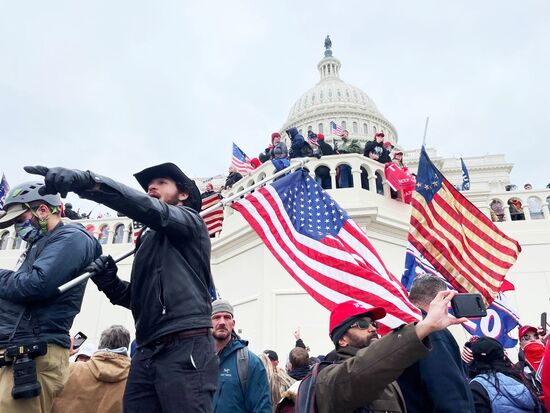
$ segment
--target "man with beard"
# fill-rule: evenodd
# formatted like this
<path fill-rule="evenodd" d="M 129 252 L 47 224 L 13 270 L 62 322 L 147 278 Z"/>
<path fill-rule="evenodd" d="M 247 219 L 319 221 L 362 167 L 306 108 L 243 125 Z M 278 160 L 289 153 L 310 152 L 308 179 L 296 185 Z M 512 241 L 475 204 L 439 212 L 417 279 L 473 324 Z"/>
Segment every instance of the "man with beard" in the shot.
<path fill-rule="evenodd" d="M 219 375 L 218 388 L 214 397 L 214 413 L 221 413 L 271 413 L 272 409 L 271 404 L 270 388 L 268 383 L 266 371 L 260 359 L 247 348 L 248 342 L 241 339 L 234 331 L 235 323 L 233 306 L 226 300 L 218 299 L 212 303 L 212 332 L 215 342 L 215 349 L 219 359 Z"/>
<path fill-rule="evenodd" d="M 174 163 L 165 163 L 144 169 L 134 176 L 146 193 L 131 188 L 106 177 L 91 172 L 62 168 L 26 167 L 27 172 L 44 175 L 45 193 L 60 193 L 63 197 L 70 191 L 75 192 L 81 197 L 99 202 L 145 225 L 138 240 L 129 283 L 117 277 L 117 266 L 111 257 L 101 256 L 87 269 L 96 273 L 91 279 L 112 303 L 131 309 L 135 320 L 137 351 L 132 361 L 124 397 L 124 412 L 211 412 L 217 377 L 217 360 L 211 335 L 211 298 L 209 290 L 214 290 L 210 268 L 211 245 L 207 229 L 200 215 L 201 199 L 197 186 Z"/>
<path fill-rule="evenodd" d="M 399 327 L 379 340 L 376 320 L 386 317 L 386 310 L 380 307 L 369 307 L 355 301 L 349 301 L 336 305 L 330 315 L 330 336 L 335 345 L 336 353 L 332 358 L 335 362 L 321 369 L 318 374 L 315 385 L 315 400 L 318 411 L 322 413 L 337 412 L 407 412 L 405 404 L 398 385 L 395 381 L 407 367 L 426 355 L 429 351 L 428 334 L 465 321 L 465 318 L 457 319 L 448 315 L 448 305 L 456 292 L 443 291 L 438 293 L 430 305 L 428 313 L 422 321 Z"/>

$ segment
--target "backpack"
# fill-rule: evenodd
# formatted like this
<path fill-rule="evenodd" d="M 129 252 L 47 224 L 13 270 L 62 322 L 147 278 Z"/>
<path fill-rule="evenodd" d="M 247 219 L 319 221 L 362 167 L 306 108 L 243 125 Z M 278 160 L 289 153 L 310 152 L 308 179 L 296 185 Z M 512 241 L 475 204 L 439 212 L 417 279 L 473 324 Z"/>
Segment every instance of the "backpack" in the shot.
<path fill-rule="evenodd" d="M 316 405 L 315 392 L 315 386 L 319 372 L 324 368 L 335 363 L 331 362 L 320 362 L 314 366 L 309 374 L 303 378 L 298 389 L 298 390 L 294 407 L 294 413 L 315 413 L 319 411 Z"/>
<path fill-rule="evenodd" d="M 243 347 L 237 350 L 237 368 L 239 380 L 241 385 L 241 389 L 243 393 L 243 397 L 246 399 L 248 380 L 249 358 L 249 351 L 247 347 Z"/>

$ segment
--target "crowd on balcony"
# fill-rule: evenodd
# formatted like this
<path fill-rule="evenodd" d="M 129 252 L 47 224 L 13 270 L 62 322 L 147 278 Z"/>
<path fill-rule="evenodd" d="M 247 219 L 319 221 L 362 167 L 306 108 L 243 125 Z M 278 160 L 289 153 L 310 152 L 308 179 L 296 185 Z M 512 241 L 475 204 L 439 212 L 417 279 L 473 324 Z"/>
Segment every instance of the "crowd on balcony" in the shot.
<path fill-rule="evenodd" d="M 543 207 L 550 205 L 550 195 L 545 199 L 537 195 L 530 195 L 529 192 L 534 190 L 533 185 L 529 183 L 523 185 L 524 192 L 519 196 L 511 196 L 505 203 L 500 199 L 493 199 L 490 203 L 490 211 L 491 217 L 494 222 L 503 222 L 507 220 L 508 211 L 510 221 L 525 221 L 527 214 L 531 220 L 544 219 Z M 506 192 L 514 192 L 518 189 L 516 185 L 511 184 L 505 186 Z M 550 183 L 545 187 L 550 190 Z"/>
<path fill-rule="evenodd" d="M 290 147 L 283 141 L 280 133 L 276 132 L 272 133 L 270 143 L 258 157 L 251 160 L 256 165 L 271 161 L 277 162 L 286 161 L 294 158 L 313 157 L 318 158 L 335 155 L 354 153 L 360 154 L 383 165 L 393 163 L 401 170 L 408 174 L 407 168 L 403 163 L 403 152 L 395 147 L 390 141 L 384 140 L 385 136 L 383 132 L 379 132 L 362 148 L 357 139 L 350 138 L 347 130 L 343 130 L 338 136 L 338 141 L 333 140 L 333 146 L 326 141 L 324 134 L 309 130 L 306 138 L 295 128 L 291 128 L 286 131 L 290 141 Z M 352 167 L 346 164 L 340 164 L 336 171 L 336 188 L 349 188 L 353 186 Z M 330 170 L 327 166 L 321 165 L 315 169 L 315 180 L 325 189 L 332 189 Z M 229 189 L 244 176 L 231 166 L 226 182 L 222 189 Z M 361 174 L 361 186 L 369 190 L 369 181 L 367 171 L 362 167 Z M 383 194 L 383 182 L 382 175 L 377 173 L 376 180 L 376 189 L 379 194 Z M 391 189 L 392 198 L 404 199 L 400 191 Z M 289 163 L 281 163 L 282 167 Z"/>

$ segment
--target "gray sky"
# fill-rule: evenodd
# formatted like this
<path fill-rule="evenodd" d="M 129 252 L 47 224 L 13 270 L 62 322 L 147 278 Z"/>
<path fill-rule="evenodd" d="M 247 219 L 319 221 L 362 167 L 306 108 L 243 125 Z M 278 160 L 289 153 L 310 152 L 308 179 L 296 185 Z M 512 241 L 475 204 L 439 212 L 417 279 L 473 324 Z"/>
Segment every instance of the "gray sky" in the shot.
<path fill-rule="evenodd" d="M 0 16 L 0 167 L 12 185 L 28 179 L 21 167 L 26 164 L 44 164 L 89 169 L 135 186 L 131 173 L 164 160 L 176 162 L 191 176 L 211 176 L 228 169 L 232 139 L 250 156 L 256 156 L 268 143 L 270 134 L 283 124 L 294 101 L 318 81 L 317 63 L 322 56 L 324 36 L 331 34 L 334 54 L 342 63 L 341 79 L 366 91 L 398 131 L 401 145 L 410 150 L 420 145 L 426 115 L 431 117 L 427 143 L 444 156 L 473 156 L 502 152 L 515 165 L 511 180 L 519 186 L 528 181 L 540 188 L 550 182 L 548 155 L 550 151 L 549 126 L 550 3 L 546 1 L 354 1 L 279 1 L 275 2 L 245 1 L 159 2 L 98 0 L 91 2 L 3 1 Z"/>

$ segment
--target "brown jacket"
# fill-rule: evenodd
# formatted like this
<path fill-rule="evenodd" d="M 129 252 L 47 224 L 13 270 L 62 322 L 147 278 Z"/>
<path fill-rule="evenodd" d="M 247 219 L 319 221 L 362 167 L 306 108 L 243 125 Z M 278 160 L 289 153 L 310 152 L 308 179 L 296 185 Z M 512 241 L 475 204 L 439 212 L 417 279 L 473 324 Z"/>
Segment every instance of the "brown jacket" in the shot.
<path fill-rule="evenodd" d="M 427 354 L 429 350 L 423 342 L 419 340 L 416 334 L 414 325 L 410 324 L 394 331 L 373 343 L 369 347 L 361 349 L 347 347 L 338 349 L 338 357 L 341 363 L 331 365 L 324 368 L 319 372 L 315 390 L 317 405 L 320 413 L 351 412 L 363 408 L 370 412 L 406 412 L 405 404 L 399 386 L 395 381 L 405 369 Z"/>
<path fill-rule="evenodd" d="M 69 378 L 60 396 L 55 399 L 52 413 L 65 413 L 69 412 L 86 413 L 123 413 L 122 400 L 130 366 L 130 359 L 125 355 L 105 351 L 97 352 L 86 362 L 73 362 L 70 367 Z"/>

